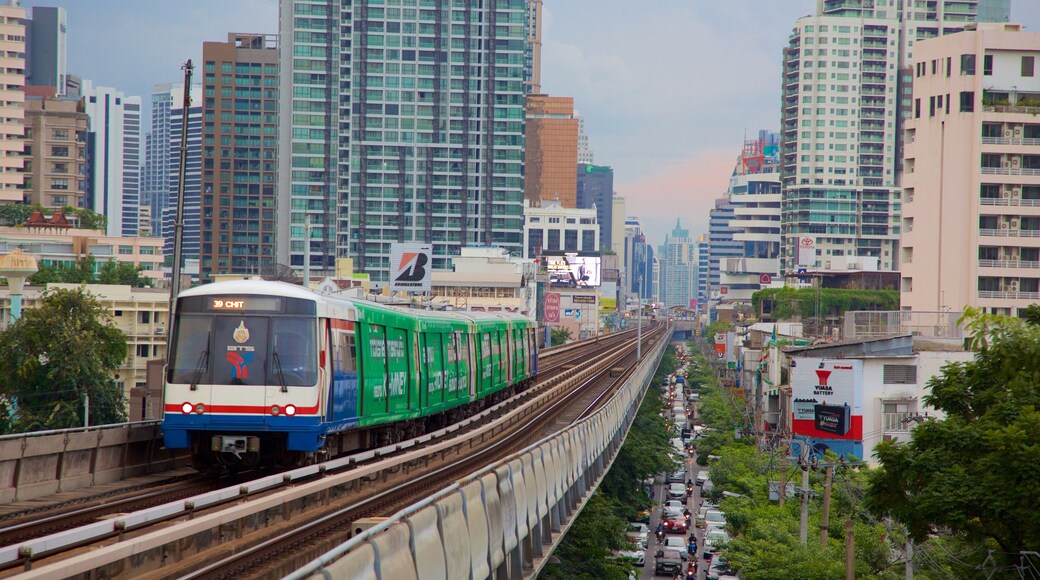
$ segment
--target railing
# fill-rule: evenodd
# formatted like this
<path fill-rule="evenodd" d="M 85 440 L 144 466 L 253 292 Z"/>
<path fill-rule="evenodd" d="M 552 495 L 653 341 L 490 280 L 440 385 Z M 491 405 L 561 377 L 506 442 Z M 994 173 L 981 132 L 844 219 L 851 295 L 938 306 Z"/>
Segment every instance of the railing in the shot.
<path fill-rule="evenodd" d="M 910 417 L 913 413 L 905 412 L 900 413 L 882 413 L 882 426 L 883 432 L 890 433 L 908 433 L 910 429 Z"/>
<path fill-rule="evenodd" d="M 847 340 L 878 338 L 910 334 L 927 337 L 963 338 L 964 334 L 958 322 L 961 315 L 961 311 L 848 311 L 844 318 L 844 336 Z"/>
<path fill-rule="evenodd" d="M 993 145 L 1019 145 L 1040 146 L 1040 138 L 1017 138 L 995 137 L 983 137 L 982 144 Z"/>
<path fill-rule="evenodd" d="M 1040 230 L 1028 230 L 1004 228 L 999 229 L 985 228 L 979 230 L 979 235 L 989 237 L 1010 237 L 1033 238 L 1040 237 Z"/>
<path fill-rule="evenodd" d="M 984 174 L 995 175 L 1015 175 L 1040 176 L 1040 169 L 1026 168 L 1012 168 L 982 167 L 980 171 Z"/>
<path fill-rule="evenodd" d="M 1029 261 L 1013 259 L 1004 259 L 1000 260 L 988 259 L 979 259 L 979 267 L 1004 268 L 1029 269 L 1040 269 L 1040 261 Z"/>
<path fill-rule="evenodd" d="M 1040 114 L 1040 106 L 1034 105 L 989 105 L 983 104 L 983 111 L 987 112 L 1008 113 L 1017 113 Z"/>
<path fill-rule="evenodd" d="M 1040 292 L 1036 292 L 1004 291 L 977 290 L 978 299 L 1001 299 L 1024 300 L 1040 300 Z"/>

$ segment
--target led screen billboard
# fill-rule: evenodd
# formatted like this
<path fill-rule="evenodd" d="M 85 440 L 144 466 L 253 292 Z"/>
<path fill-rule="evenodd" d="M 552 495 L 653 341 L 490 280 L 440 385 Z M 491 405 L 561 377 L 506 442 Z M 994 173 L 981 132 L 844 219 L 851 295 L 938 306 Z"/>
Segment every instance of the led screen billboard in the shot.
<path fill-rule="evenodd" d="M 601 283 L 601 255 L 563 254 L 565 255 L 544 255 L 551 287 L 568 287 L 572 288 L 585 287 L 598 287 Z"/>

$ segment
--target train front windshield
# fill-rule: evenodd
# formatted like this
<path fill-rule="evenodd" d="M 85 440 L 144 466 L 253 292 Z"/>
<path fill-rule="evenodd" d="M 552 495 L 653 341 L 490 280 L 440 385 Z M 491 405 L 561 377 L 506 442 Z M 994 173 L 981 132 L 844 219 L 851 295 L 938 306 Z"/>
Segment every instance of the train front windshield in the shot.
<path fill-rule="evenodd" d="M 292 316 L 307 308 L 306 301 L 294 308 L 286 308 L 288 299 L 255 298 L 235 299 L 192 298 L 181 300 L 177 314 L 167 379 L 169 383 L 188 384 L 313 386 L 317 383 L 318 365 L 315 316 Z M 235 307 L 225 307 L 228 302 Z M 270 315 L 276 312 L 287 314 Z"/>

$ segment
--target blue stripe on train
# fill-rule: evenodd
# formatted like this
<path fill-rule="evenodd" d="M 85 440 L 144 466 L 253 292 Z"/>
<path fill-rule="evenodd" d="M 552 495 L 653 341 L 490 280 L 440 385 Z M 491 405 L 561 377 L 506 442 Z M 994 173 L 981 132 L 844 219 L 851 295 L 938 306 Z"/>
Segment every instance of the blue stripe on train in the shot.
<path fill-rule="evenodd" d="M 323 439 L 326 434 L 357 427 L 359 421 L 356 417 L 335 421 L 321 422 L 318 417 L 297 417 L 281 416 L 277 417 L 253 415 L 241 416 L 207 415 L 208 422 L 203 423 L 199 415 L 183 415 L 167 414 L 163 422 L 164 445 L 170 449 L 190 447 L 190 431 L 206 431 L 214 434 L 259 433 L 287 433 L 287 449 L 294 451 L 318 451 L 323 445 Z"/>

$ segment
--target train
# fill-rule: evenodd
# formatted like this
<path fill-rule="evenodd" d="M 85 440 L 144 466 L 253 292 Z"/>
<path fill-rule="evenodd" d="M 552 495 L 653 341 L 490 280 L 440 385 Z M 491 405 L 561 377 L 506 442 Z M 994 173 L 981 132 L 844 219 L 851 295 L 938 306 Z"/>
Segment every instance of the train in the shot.
<path fill-rule="evenodd" d="M 171 340 L 164 374 L 162 431 L 165 445 L 170 450 L 189 449 L 195 468 L 295 467 L 355 450 L 382 446 L 436 430 L 526 388 L 537 376 L 538 364 L 535 323 L 522 315 L 504 312 L 435 311 L 392 306 L 368 300 L 325 295 L 283 281 L 239 280 L 205 284 L 180 293 L 176 300 Z"/>

